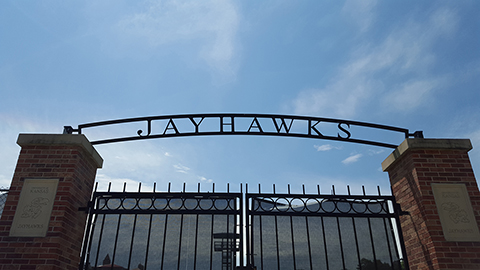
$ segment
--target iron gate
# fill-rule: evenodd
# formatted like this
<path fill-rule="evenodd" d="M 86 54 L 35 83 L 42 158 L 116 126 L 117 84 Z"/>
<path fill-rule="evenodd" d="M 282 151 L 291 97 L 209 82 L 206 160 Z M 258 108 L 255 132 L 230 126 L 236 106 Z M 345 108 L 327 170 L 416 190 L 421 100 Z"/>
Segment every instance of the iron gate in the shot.
<path fill-rule="evenodd" d="M 208 192 L 200 192 L 200 185 L 197 192 L 170 192 L 170 188 L 165 192 L 94 192 L 90 205 L 85 210 L 89 213 L 80 269 L 143 269 L 262 269 L 289 269 L 304 270 L 309 269 L 360 270 L 408 269 L 408 261 L 402 258 L 405 251 L 398 218 L 400 210 L 393 196 L 372 195 L 321 195 L 319 188 L 317 194 L 279 194 L 267 193 L 255 193 L 243 192 L 240 185 L 240 192 Z"/>

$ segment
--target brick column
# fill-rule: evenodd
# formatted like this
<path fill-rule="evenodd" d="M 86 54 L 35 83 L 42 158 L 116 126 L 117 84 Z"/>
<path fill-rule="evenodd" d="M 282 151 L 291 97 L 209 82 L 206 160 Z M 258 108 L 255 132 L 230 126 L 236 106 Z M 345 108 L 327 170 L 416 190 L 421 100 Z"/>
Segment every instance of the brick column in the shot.
<path fill-rule="evenodd" d="M 460 185 L 448 185 L 443 187 L 466 187 L 467 195 L 459 197 L 457 195 L 462 193 L 455 192 L 455 197 L 466 201 L 470 200 L 473 210 L 473 217 L 467 220 L 474 229 L 468 231 L 476 231 L 480 222 L 480 194 L 467 152 L 472 149 L 469 139 L 425 139 L 415 138 L 405 140 L 382 164 L 383 170 L 389 173 L 393 194 L 404 211 L 408 211 L 409 215 L 401 216 L 401 225 L 406 246 L 407 254 L 411 269 L 480 269 L 480 242 L 474 237 L 468 240 L 454 241 L 447 241 L 444 232 L 446 219 L 440 220 L 439 211 L 444 211 L 445 204 L 440 203 L 441 196 L 433 193 L 432 184 L 462 184 Z M 464 226 L 457 219 L 448 226 Z M 443 192 L 445 199 L 450 192 Z M 446 218 L 453 219 L 447 213 Z M 462 211 L 462 215 L 468 212 Z"/>
<path fill-rule="evenodd" d="M 78 269 L 83 236 L 86 220 L 86 214 L 77 208 L 86 206 L 90 198 L 95 179 L 97 168 L 101 168 L 103 160 L 84 135 L 62 134 L 20 134 L 17 143 L 21 146 L 21 150 L 3 213 L 0 222 L 0 270 L 17 269 L 53 270 Z M 24 209 L 17 209 L 22 188 L 27 178 L 30 184 L 43 179 L 58 179 L 58 183 L 47 232 L 45 237 L 10 237 L 12 223 L 16 212 L 22 211 Z"/>

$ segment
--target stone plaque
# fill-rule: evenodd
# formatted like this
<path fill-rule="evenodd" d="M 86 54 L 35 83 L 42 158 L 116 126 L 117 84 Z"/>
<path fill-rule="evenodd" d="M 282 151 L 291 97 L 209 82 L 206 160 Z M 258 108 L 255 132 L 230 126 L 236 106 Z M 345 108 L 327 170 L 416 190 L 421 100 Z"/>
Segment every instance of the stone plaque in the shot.
<path fill-rule="evenodd" d="M 480 241 L 480 234 L 473 210 L 465 184 L 432 184 L 432 188 L 444 235 L 447 241 Z"/>
<path fill-rule="evenodd" d="M 23 187 L 21 191 L 20 196 L 9 235 L 17 237 L 45 237 L 49 227 L 49 223 L 57 189 L 59 179 L 25 179 Z"/>

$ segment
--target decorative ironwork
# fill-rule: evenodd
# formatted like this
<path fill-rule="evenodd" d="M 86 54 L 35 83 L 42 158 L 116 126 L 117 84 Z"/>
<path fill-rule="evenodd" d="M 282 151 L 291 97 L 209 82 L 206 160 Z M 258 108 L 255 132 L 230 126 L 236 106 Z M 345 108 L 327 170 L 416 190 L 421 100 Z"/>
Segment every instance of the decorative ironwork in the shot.
<path fill-rule="evenodd" d="M 236 207 L 236 200 L 239 194 L 231 193 L 200 194 L 196 193 L 133 193 L 133 194 L 121 192 L 96 192 L 94 198 L 96 202 L 95 213 L 100 214 L 106 213 L 113 214 L 137 214 L 147 212 L 152 214 L 168 212 L 174 214 L 195 214 L 200 212 L 204 214 L 212 213 L 233 214 L 238 214 Z"/>
<path fill-rule="evenodd" d="M 404 256 L 405 252 L 398 216 L 402 213 L 393 196 L 375 195 L 351 195 L 321 194 L 317 185 L 318 194 L 282 194 L 272 193 L 257 192 L 242 191 L 242 184 L 239 192 L 222 192 L 200 192 L 200 184 L 196 193 L 185 192 L 185 184 L 182 192 L 159 192 L 141 192 L 94 192 L 90 205 L 81 209 L 89 213 L 80 269 L 115 269 L 119 264 L 129 269 L 137 265 L 142 269 L 262 269 L 355 269 L 370 270 L 364 265 L 373 265 L 375 269 L 386 269 L 401 270 L 408 269 L 408 262 Z"/>
<path fill-rule="evenodd" d="M 309 138 L 351 142 L 391 148 L 397 148 L 396 144 L 375 141 L 355 136 L 354 127 L 367 128 L 395 132 L 404 134 L 405 138 L 412 137 L 418 137 L 423 138 L 423 134 L 420 130 L 410 134 L 408 129 L 377 124 L 356 121 L 318 117 L 266 114 L 241 114 L 227 113 L 225 114 L 196 114 L 153 116 L 104 121 L 78 125 L 76 129 L 70 126 L 64 126 L 64 133 L 69 134 L 76 132 L 80 134 L 87 128 L 138 122 L 146 123 L 146 129 L 138 129 L 135 136 L 129 136 L 92 141 L 92 144 L 102 144 L 127 141 L 159 138 L 193 136 L 222 135 L 252 135 Z"/>
<path fill-rule="evenodd" d="M 260 194 L 254 195 L 249 193 L 249 198 L 251 198 L 253 203 L 251 212 L 260 215 L 280 215 L 284 214 L 289 215 L 323 215 L 336 216 L 377 217 L 394 217 L 394 214 L 389 212 L 388 204 L 393 198 L 384 196 L 380 197 L 353 196 L 315 195 L 304 195 L 297 197 L 293 197 L 288 194 L 277 194 L 265 197 Z"/>
<path fill-rule="evenodd" d="M 246 192 L 246 202 L 249 206 L 246 211 L 247 219 L 250 228 L 247 232 L 247 265 L 254 265 L 259 269 L 362 269 L 361 264 L 370 261 L 376 270 L 381 265 L 387 269 L 408 269 L 408 263 L 399 254 L 405 254 L 398 217 L 401 212 L 393 196 L 373 195 L 342 195 L 302 194 L 280 194 L 250 193 Z"/>

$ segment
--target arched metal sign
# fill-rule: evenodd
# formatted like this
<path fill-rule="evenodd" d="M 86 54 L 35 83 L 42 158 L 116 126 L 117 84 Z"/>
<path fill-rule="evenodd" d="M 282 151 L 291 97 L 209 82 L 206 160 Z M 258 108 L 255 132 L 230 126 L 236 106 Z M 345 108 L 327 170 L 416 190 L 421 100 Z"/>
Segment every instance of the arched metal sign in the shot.
<path fill-rule="evenodd" d="M 350 142 L 391 148 L 395 148 L 399 145 L 362 138 L 354 132 L 354 128 L 364 128 L 403 133 L 405 137 L 424 137 L 421 131 L 409 133 L 409 129 L 356 121 L 318 117 L 285 115 L 265 114 L 215 113 L 213 114 L 191 114 L 175 115 L 155 116 L 121 119 L 82 124 L 76 129 L 70 126 L 64 126 L 64 133 L 69 134 L 76 132 L 80 134 L 87 128 L 130 123 L 145 124 L 146 128 L 138 129 L 135 136 L 129 136 L 105 139 L 90 142 L 95 145 L 100 144 L 147 139 L 174 137 L 218 135 L 250 135 L 296 137 Z"/>

